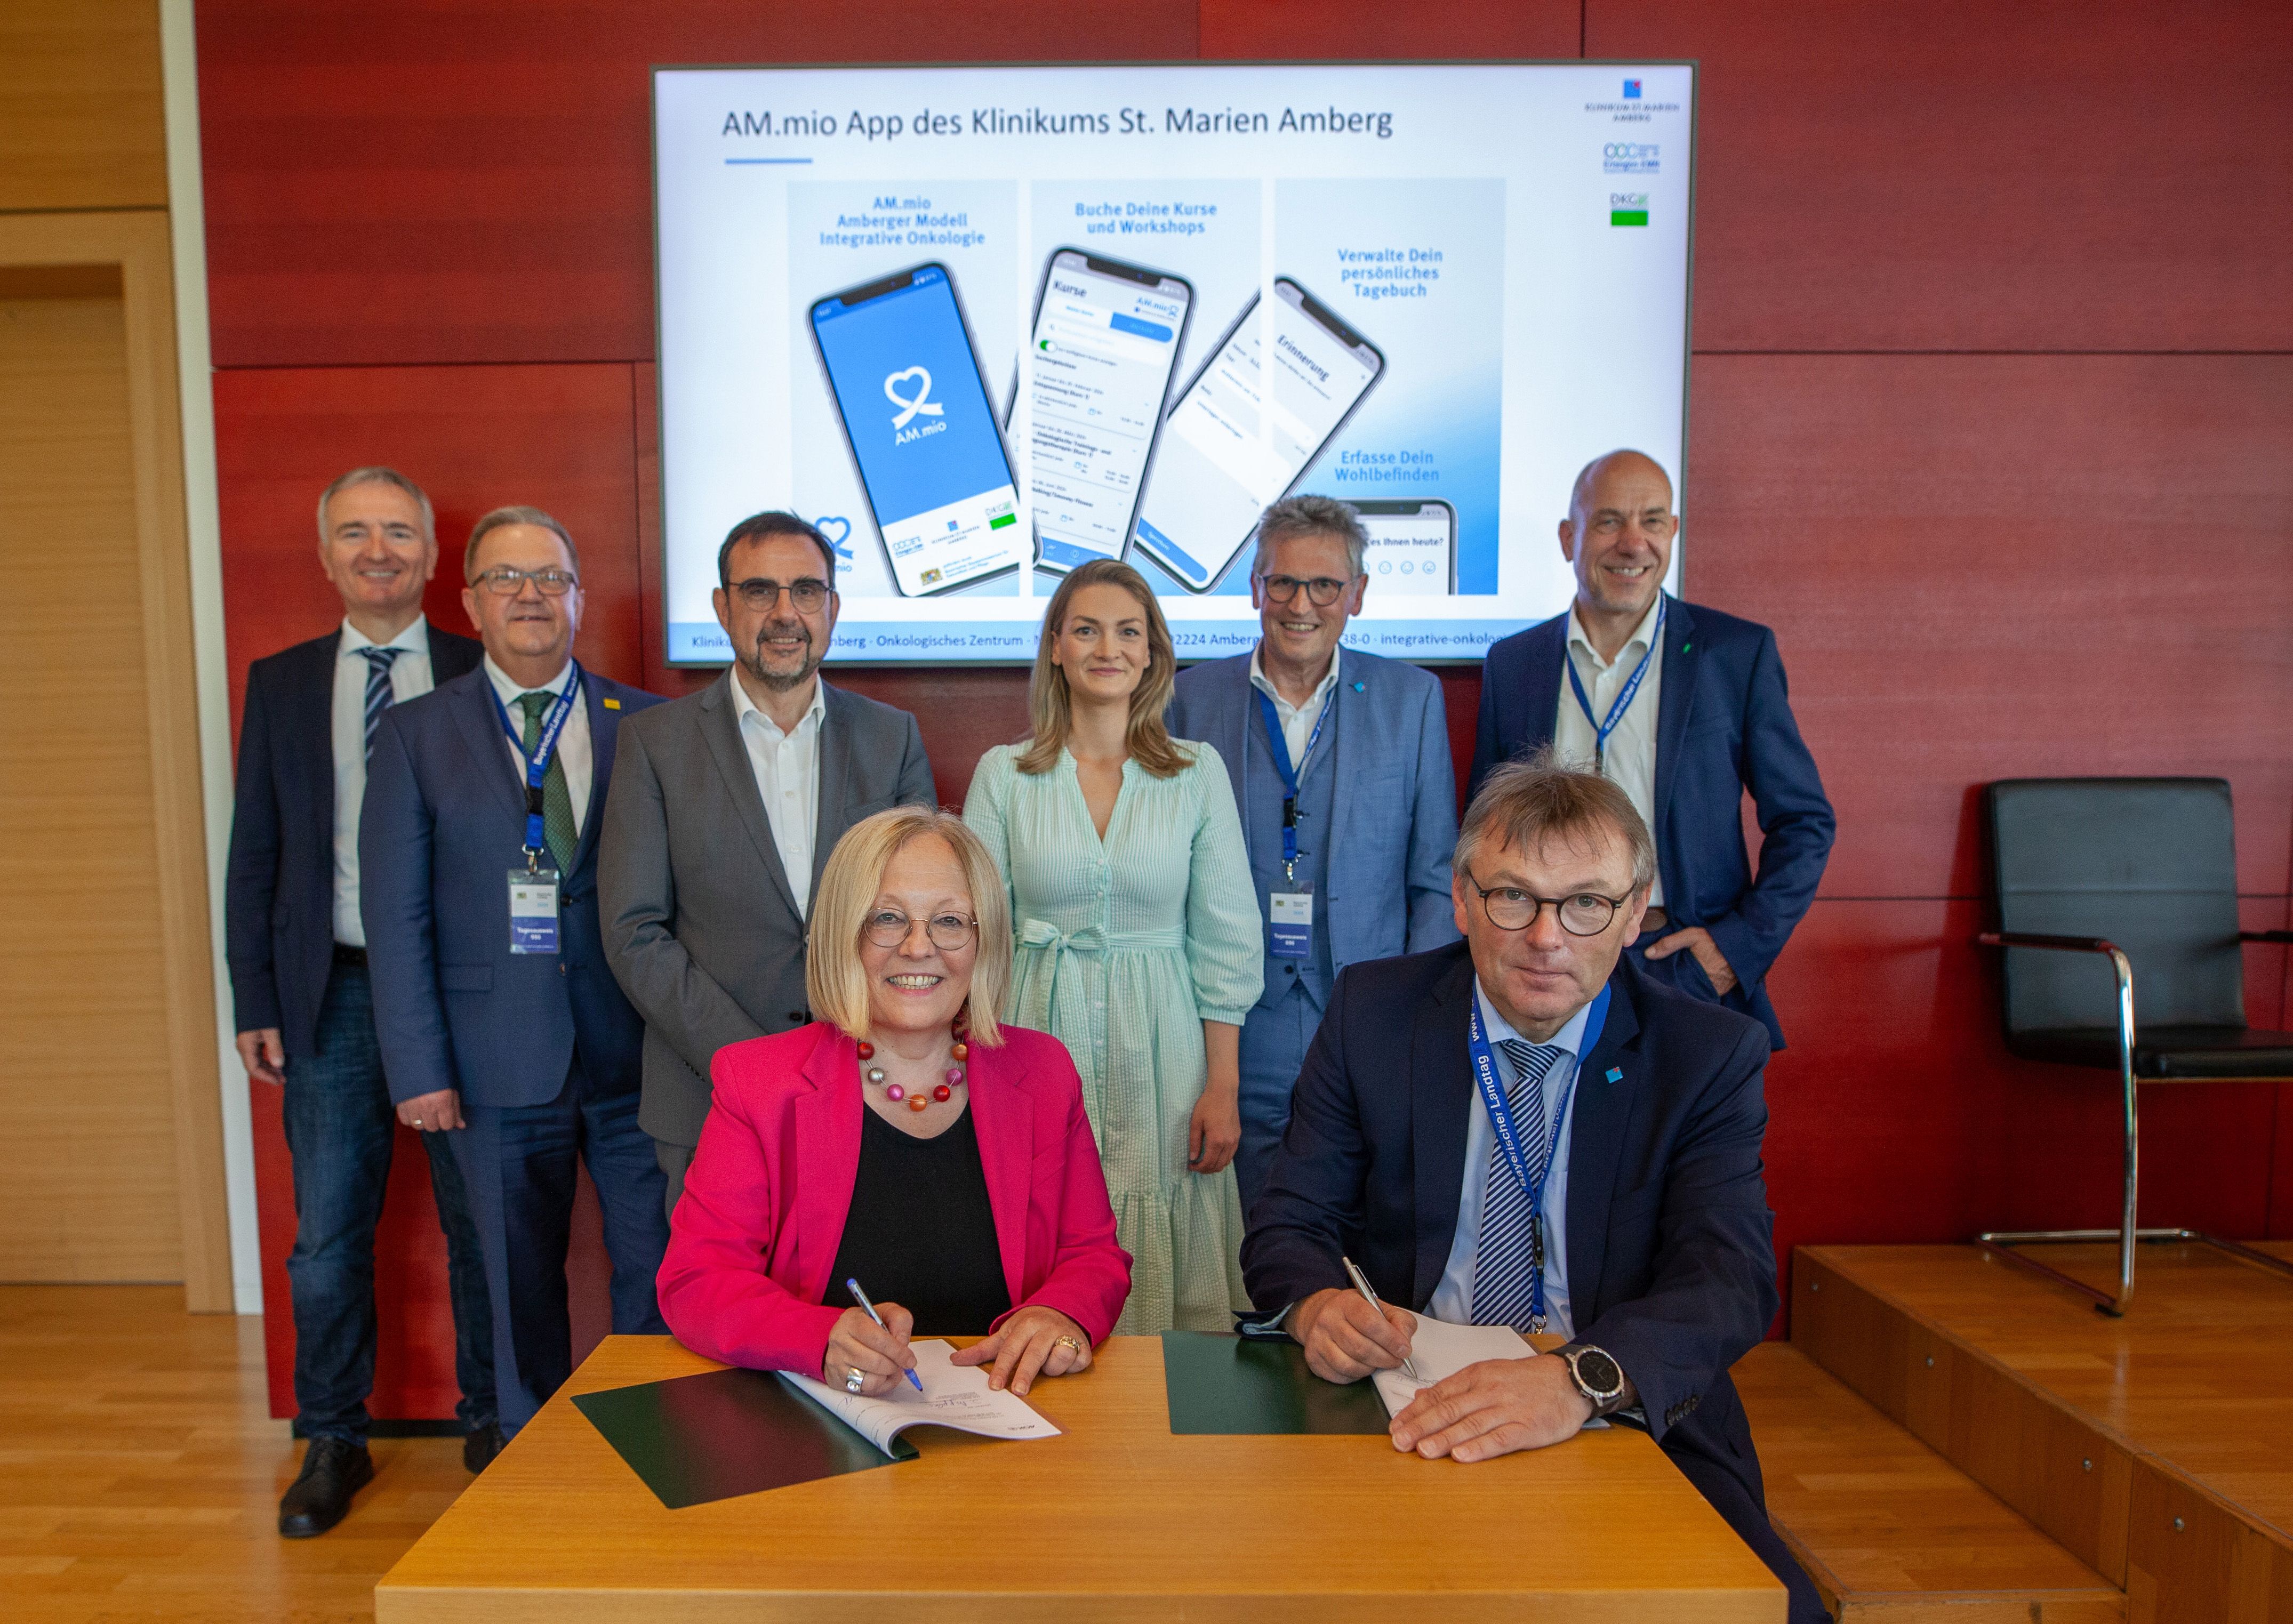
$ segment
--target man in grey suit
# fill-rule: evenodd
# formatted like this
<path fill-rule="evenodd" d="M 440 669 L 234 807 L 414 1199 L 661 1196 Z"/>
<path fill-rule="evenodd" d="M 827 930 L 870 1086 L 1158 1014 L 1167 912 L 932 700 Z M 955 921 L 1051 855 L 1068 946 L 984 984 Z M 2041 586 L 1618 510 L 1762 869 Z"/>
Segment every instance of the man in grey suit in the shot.
<path fill-rule="evenodd" d="M 1263 634 L 1252 653 L 1195 666 L 1179 675 L 1168 722 L 1173 736 L 1210 741 L 1228 765 L 1268 936 L 1265 988 L 1240 1037 L 1242 1140 L 1235 1162 L 1245 1211 L 1259 1193 L 1288 1121 L 1292 1090 L 1338 974 L 1349 964 L 1427 950 L 1457 941 L 1449 863 L 1457 832 L 1455 784 L 1439 681 L 1417 667 L 1340 647 L 1369 581 L 1362 564 L 1366 538 L 1354 509 L 1329 497 L 1298 496 L 1275 504 L 1260 519 L 1251 586 Z"/>
<path fill-rule="evenodd" d="M 645 1022 L 640 1123 L 654 1141 L 672 1214 L 711 1102 L 710 1061 L 721 1046 L 806 1023 L 805 941 L 809 903 L 828 853 L 850 825 L 893 804 L 934 804 L 936 791 L 913 715 L 831 686 L 816 675 L 837 617 L 833 549 L 815 528 L 790 513 L 766 511 L 735 525 L 720 549 L 715 612 L 730 640 L 735 663 L 709 689 L 625 719 L 603 833 L 600 895 L 608 957 L 617 978 Z"/>

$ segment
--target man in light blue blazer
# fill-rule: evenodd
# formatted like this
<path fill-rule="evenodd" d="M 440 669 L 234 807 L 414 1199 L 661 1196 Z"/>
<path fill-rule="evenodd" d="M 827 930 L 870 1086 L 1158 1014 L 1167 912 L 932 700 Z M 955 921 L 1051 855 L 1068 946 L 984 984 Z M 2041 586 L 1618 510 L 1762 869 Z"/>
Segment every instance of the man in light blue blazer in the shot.
<path fill-rule="evenodd" d="M 1369 581 L 1362 563 L 1367 538 L 1353 508 L 1329 497 L 1297 496 L 1277 503 L 1260 518 L 1251 585 L 1263 634 L 1252 653 L 1195 666 L 1179 676 L 1168 723 L 1174 737 L 1209 741 L 1228 764 L 1268 934 L 1265 988 L 1240 1037 L 1242 1140 L 1235 1162 L 1245 1213 L 1259 1193 L 1289 1119 L 1292 1090 L 1339 973 L 1349 964 L 1427 950 L 1456 941 L 1449 861 L 1457 832 L 1456 788 L 1439 681 L 1423 669 L 1340 646 Z"/>
<path fill-rule="evenodd" d="M 579 1163 L 586 1165 L 598 1194 L 612 1268 L 612 1327 L 616 1333 L 664 1334 L 653 1284 L 668 1240 L 663 1177 L 638 1116 L 643 1023 L 615 980 L 603 942 L 597 901 L 597 850 L 620 720 L 659 699 L 583 670 L 571 655 L 582 610 L 578 555 L 563 525 L 537 509 L 512 506 L 481 519 L 466 550 L 464 604 L 486 648 L 481 668 L 381 714 L 361 821 L 361 905 L 378 1031 L 391 1093 L 401 1119 L 425 1133 L 449 1132 L 467 1186 L 492 1298 L 500 1424 L 513 1436 L 571 1371 L 571 1329 L 564 1270 Z"/>

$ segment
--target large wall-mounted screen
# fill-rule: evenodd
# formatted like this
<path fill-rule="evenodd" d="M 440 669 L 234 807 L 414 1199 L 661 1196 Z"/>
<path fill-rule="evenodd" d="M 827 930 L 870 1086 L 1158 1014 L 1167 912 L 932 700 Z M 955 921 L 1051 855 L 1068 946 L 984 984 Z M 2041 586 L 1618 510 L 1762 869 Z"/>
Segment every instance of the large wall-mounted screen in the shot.
<path fill-rule="evenodd" d="M 1244 651 L 1257 634 L 1249 599 L 1253 521 L 1284 494 L 1325 493 L 1357 505 L 1370 536 L 1365 602 L 1349 643 L 1422 662 L 1478 658 L 1493 641 L 1563 608 L 1573 586 L 1555 536 L 1576 470 L 1605 449 L 1634 445 L 1679 473 L 1684 437 L 1693 133 L 1691 67 L 1575 63 L 1373 66 L 1235 65 L 657 69 L 654 95 L 665 593 L 670 661 L 719 665 L 730 653 L 711 607 L 719 543 L 743 515 L 785 507 L 816 523 L 838 550 L 840 612 L 830 658 L 843 663 L 1011 663 L 1032 658 L 1043 602 L 1065 572 L 1095 558 L 1126 559 L 1155 585 L 1186 660 Z"/>

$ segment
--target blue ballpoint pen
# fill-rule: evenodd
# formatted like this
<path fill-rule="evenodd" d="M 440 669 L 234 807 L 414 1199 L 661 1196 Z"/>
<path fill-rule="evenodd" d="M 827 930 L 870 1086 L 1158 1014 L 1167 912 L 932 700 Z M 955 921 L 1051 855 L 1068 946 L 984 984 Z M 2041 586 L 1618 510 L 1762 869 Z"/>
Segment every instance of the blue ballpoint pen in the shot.
<path fill-rule="evenodd" d="M 888 1329 L 878 1311 L 855 1278 L 847 1278 L 846 1284 L 854 1299 L 879 1327 Z M 923 1391 L 920 1381 L 913 1369 L 908 1369 L 903 1373 L 919 1393 Z"/>

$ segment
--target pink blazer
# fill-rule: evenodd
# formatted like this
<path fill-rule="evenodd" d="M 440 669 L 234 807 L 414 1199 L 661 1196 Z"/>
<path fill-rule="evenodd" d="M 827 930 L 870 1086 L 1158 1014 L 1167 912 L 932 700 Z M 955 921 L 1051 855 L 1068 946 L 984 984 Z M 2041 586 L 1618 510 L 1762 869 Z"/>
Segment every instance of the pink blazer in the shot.
<path fill-rule="evenodd" d="M 723 1047 L 712 1062 L 713 1103 L 671 1224 L 671 1237 L 658 1280 L 660 1309 L 670 1329 L 688 1348 L 729 1364 L 818 1376 L 839 1309 L 822 1305 L 856 1182 L 864 1110 L 855 1042 L 831 1023 L 817 1023 Z M 971 1046 L 967 1087 L 1006 1280 L 1014 1309 L 1034 1303 L 1072 1317 L 1097 1345 L 1109 1333 L 1128 1295 L 1131 1258 L 1116 1242 L 1114 1220 L 1072 1058 L 1058 1039 L 1041 1032 L 1003 1025 L 1001 1046 Z"/>

